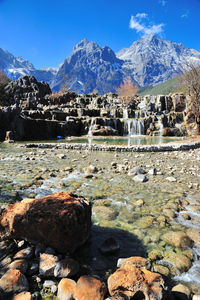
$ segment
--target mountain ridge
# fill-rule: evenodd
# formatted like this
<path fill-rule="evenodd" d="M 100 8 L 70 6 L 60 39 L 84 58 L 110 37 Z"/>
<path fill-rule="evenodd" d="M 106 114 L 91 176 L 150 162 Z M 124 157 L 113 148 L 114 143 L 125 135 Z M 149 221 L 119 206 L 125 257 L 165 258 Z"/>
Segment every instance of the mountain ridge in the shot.
<path fill-rule="evenodd" d="M 108 46 L 101 47 L 95 42 L 84 39 L 77 43 L 72 50 L 71 55 L 65 59 L 57 68 L 48 68 L 36 69 L 32 63 L 20 57 L 16 57 L 7 51 L 0 48 L 0 68 L 10 79 L 15 80 L 24 75 L 34 75 L 38 81 L 47 81 L 53 90 L 58 91 L 62 86 L 78 93 L 88 93 L 96 90 L 101 94 L 109 92 L 115 92 L 122 82 L 130 78 L 135 85 L 140 86 L 154 86 L 173 78 L 181 74 L 185 71 L 186 62 L 195 65 L 200 65 L 200 52 L 194 49 L 185 47 L 182 43 L 178 43 L 161 39 L 154 35 L 149 35 L 133 42 L 130 47 L 121 49 L 117 54 Z"/>

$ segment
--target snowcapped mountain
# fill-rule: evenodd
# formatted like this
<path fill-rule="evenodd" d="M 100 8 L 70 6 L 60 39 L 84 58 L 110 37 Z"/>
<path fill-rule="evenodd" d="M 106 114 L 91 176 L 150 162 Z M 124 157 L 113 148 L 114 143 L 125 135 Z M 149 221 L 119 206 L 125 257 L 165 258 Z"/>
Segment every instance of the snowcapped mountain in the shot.
<path fill-rule="evenodd" d="M 153 86 L 159 83 L 164 82 L 178 75 L 179 75 L 187 69 L 187 63 L 191 63 L 194 65 L 200 65 L 200 52 L 193 49 L 188 49 L 182 44 L 164 40 L 162 40 L 156 36 L 151 34 L 141 39 L 134 42 L 129 48 L 125 48 L 120 51 L 116 54 L 118 58 L 124 61 L 122 68 L 125 78 L 129 76 L 136 81 L 138 86 Z"/>
<path fill-rule="evenodd" d="M 122 67 L 123 61 L 117 58 L 115 54 L 109 47 L 105 47 L 101 48 L 98 44 L 94 42 L 90 42 L 86 39 L 84 39 L 74 47 L 70 57 L 64 60 L 60 67 L 56 76 L 51 85 L 54 90 L 58 90 L 62 86 L 67 86 L 70 90 L 75 91 L 81 93 L 86 93 L 91 92 L 95 89 L 101 93 L 114 92 L 123 80 L 123 74 L 121 69 Z"/>
<path fill-rule="evenodd" d="M 10 53 L 6 50 L 0 48 L 0 71 L 3 71 L 9 78 L 13 80 L 17 80 L 19 77 L 27 75 L 32 75 L 36 77 L 38 81 L 45 81 L 50 82 L 57 72 L 57 69 L 53 68 L 42 69 L 36 70 L 32 63 L 20 57 L 16 57 Z"/>
<path fill-rule="evenodd" d="M 15 57 L 7 51 L 0 48 L 0 70 L 4 72 L 10 79 L 15 80 L 24 75 L 31 75 L 35 76 L 37 80 L 48 82 L 53 90 L 57 91 L 62 87 L 66 87 L 72 91 L 79 93 L 88 93 L 96 90 L 100 93 L 115 92 L 120 83 L 130 77 L 132 82 L 139 86 L 152 86 L 166 81 L 180 74 L 187 69 L 187 62 L 196 65 L 200 65 L 200 52 L 193 49 L 188 49 L 182 44 L 169 41 L 163 40 L 154 35 L 149 35 L 134 42 L 129 48 L 125 48 L 115 54 L 112 49 L 106 46 L 101 48 L 97 43 L 85 39 L 80 42 L 74 47 L 70 56 L 64 60 L 62 64 L 57 68 L 36 69 L 30 62 L 19 57 Z"/>

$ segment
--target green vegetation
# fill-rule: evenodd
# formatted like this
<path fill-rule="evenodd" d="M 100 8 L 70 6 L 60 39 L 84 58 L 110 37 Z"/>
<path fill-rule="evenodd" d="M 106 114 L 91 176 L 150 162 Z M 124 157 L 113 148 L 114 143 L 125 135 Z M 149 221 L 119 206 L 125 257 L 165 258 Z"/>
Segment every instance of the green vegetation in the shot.
<path fill-rule="evenodd" d="M 178 76 L 174 78 L 163 83 L 157 85 L 153 87 L 144 87 L 140 88 L 138 92 L 140 96 L 149 95 L 167 95 L 171 93 L 175 93 L 182 92 L 185 90 L 183 86 L 181 84 L 182 80 L 182 76 Z"/>

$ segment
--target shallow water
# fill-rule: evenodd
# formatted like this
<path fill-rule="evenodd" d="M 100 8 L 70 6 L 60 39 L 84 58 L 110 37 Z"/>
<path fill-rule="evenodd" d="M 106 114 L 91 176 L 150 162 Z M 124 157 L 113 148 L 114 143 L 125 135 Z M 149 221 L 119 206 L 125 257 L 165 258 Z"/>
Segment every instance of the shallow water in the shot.
<path fill-rule="evenodd" d="M 97 244 L 101 242 L 106 235 L 114 235 L 119 240 L 121 247 L 120 252 L 110 260 L 102 256 L 96 247 L 90 257 L 93 272 L 100 273 L 112 267 L 111 260 L 116 265 L 117 256 L 146 255 L 153 250 L 158 250 L 165 254 L 171 251 L 179 251 L 172 246 L 166 244 L 162 239 L 162 234 L 170 230 L 179 230 L 184 231 L 186 227 L 193 227 L 198 225 L 199 212 L 191 213 L 191 220 L 184 222 L 181 216 L 184 209 L 189 209 L 190 201 L 199 201 L 200 165 L 198 159 L 200 151 L 155 153 L 108 153 L 84 151 L 51 149 L 24 149 L 19 144 L 11 145 L 0 144 L 0 199 L 3 207 L 13 202 L 13 191 L 18 191 L 20 198 L 33 197 L 38 198 L 59 191 L 72 192 L 83 196 L 92 201 L 93 205 L 93 223 L 96 227 L 92 230 L 93 240 L 97 239 Z M 147 171 L 154 167 L 162 174 L 154 176 L 147 174 L 148 181 L 144 183 L 135 182 L 127 173 L 132 167 L 140 167 Z M 98 172 L 93 174 L 94 178 L 85 178 L 84 168 L 92 164 L 98 168 Z M 192 270 L 199 270 L 199 264 L 197 261 L 191 270 L 177 279 L 189 282 L 190 274 L 194 274 Z M 181 211 L 172 219 L 163 215 L 163 209 L 169 209 L 179 211 L 181 206 Z M 170 176 L 176 177 L 176 182 L 170 182 L 165 179 Z M 195 278 L 195 283 L 200 286 L 200 280 L 197 274 Z M 111 166 L 111 162 L 117 162 L 118 170 Z M 68 166 L 74 168 L 71 173 L 65 170 Z M 67 158 L 61 159 L 59 154 L 65 154 Z M 129 239 L 121 230 L 130 234 Z M 99 267 L 99 259 L 103 263 Z M 98 231 L 99 239 L 95 236 Z"/>

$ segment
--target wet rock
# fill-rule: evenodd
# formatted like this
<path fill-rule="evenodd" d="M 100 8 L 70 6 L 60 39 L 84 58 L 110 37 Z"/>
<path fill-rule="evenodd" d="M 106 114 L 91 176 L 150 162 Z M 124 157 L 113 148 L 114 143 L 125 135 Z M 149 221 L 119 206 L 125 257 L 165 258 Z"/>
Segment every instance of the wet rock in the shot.
<path fill-rule="evenodd" d="M 44 254 L 40 254 L 39 272 L 39 274 L 45 277 L 52 276 L 54 276 L 54 270 L 58 261 L 58 257 L 56 256 L 50 255 L 52 254 L 48 254 L 42 253 Z"/>
<path fill-rule="evenodd" d="M 91 223 L 91 205 L 86 199 L 66 192 L 60 192 L 38 199 L 27 199 L 9 206 L 7 208 L 2 214 L 0 220 L 0 236 L 8 236 L 14 238 L 21 238 L 38 243 L 43 243 L 62 253 L 74 252 L 76 248 L 84 243 L 87 239 L 89 235 Z"/>
<path fill-rule="evenodd" d="M 76 286 L 76 282 L 74 280 L 68 279 L 62 279 L 59 283 L 58 285 L 57 300 L 72 300 L 73 298 L 74 293 Z"/>
<path fill-rule="evenodd" d="M 186 233 L 191 240 L 199 247 L 200 247 L 200 233 L 197 229 L 193 228 L 189 228 L 186 232 Z"/>
<path fill-rule="evenodd" d="M 163 210 L 163 215 L 165 215 L 165 216 L 173 219 L 175 216 L 175 212 L 171 209 L 167 209 L 167 208 Z"/>
<path fill-rule="evenodd" d="M 28 259 L 28 260 L 33 258 L 34 252 L 34 248 L 29 247 L 24 249 L 23 249 L 16 253 L 14 257 L 14 259 Z"/>
<path fill-rule="evenodd" d="M 101 253 L 106 254 L 113 254 L 117 252 L 120 248 L 120 247 L 119 243 L 115 239 L 111 237 L 111 238 L 106 239 L 101 245 L 99 249 L 100 249 Z"/>
<path fill-rule="evenodd" d="M 169 270 L 166 266 L 160 265 L 154 265 L 153 268 L 154 268 L 154 272 L 159 273 L 162 275 L 166 276 L 166 278 L 169 274 Z"/>
<path fill-rule="evenodd" d="M 108 289 L 111 296 L 115 296 L 118 295 L 128 297 L 128 299 L 139 294 L 147 299 L 157 300 L 161 300 L 163 296 L 163 292 L 164 282 L 160 274 L 151 272 L 144 269 L 139 269 L 134 266 L 128 265 L 127 266 L 120 268 L 108 278 Z"/>
<path fill-rule="evenodd" d="M 181 272 L 185 272 L 188 271 L 192 264 L 190 259 L 186 256 L 182 254 L 171 252 L 164 257 L 165 258 L 163 259 L 170 263 L 171 263 L 172 267 L 171 269 L 173 273 L 176 273 L 176 270 L 173 270 L 175 265 L 175 269 L 177 269 Z"/>
<path fill-rule="evenodd" d="M 193 246 L 192 245 L 192 242 L 190 238 L 183 232 L 179 231 L 170 231 L 168 232 L 162 236 L 162 239 L 167 243 L 173 246 L 178 247 L 184 248 Z"/>
<path fill-rule="evenodd" d="M 93 207 L 93 212 L 98 216 L 96 217 L 102 218 L 106 220 L 110 220 L 109 221 L 116 219 L 117 215 L 118 217 L 118 212 L 114 211 L 112 208 L 103 206 L 97 206 Z"/>
<path fill-rule="evenodd" d="M 14 296 L 13 300 L 32 300 L 33 299 L 31 293 L 29 292 L 24 292 L 20 293 Z"/>
<path fill-rule="evenodd" d="M 10 269 L 1 277 L 0 282 L 0 297 L 5 297 L 5 300 L 8 294 L 21 293 L 19 292 L 27 291 L 29 290 L 29 286 L 28 282 L 26 278 L 19 270 L 11 269 Z"/>
<path fill-rule="evenodd" d="M 79 263 L 73 259 L 71 258 L 66 258 L 58 262 L 57 263 L 54 270 L 54 276 L 57 277 L 63 278 L 66 277 L 72 277 L 78 273 L 79 269 Z"/>
<path fill-rule="evenodd" d="M 25 274 L 28 268 L 28 262 L 24 259 L 20 259 L 18 260 L 13 261 L 10 265 L 9 263 L 8 268 L 11 269 L 16 269 L 20 271 L 21 273 Z"/>
<path fill-rule="evenodd" d="M 134 176 L 133 179 L 135 182 L 147 182 L 148 180 L 148 179 L 145 175 L 141 174 Z"/>
<path fill-rule="evenodd" d="M 98 279 L 94 277 L 90 276 L 81 276 L 78 281 L 75 289 L 74 296 L 73 296 L 75 300 L 85 300 L 92 299 L 99 300 L 103 300 L 107 290 L 106 285 Z"/>

